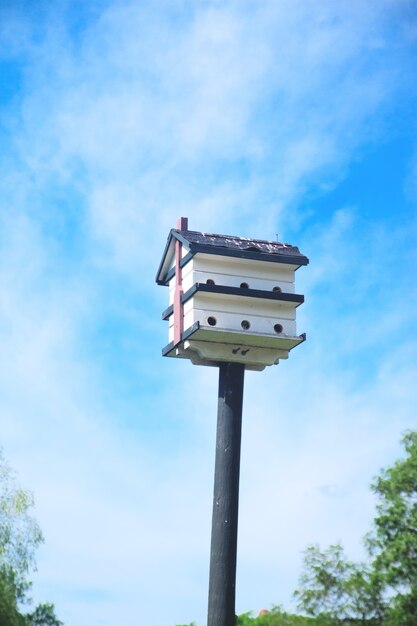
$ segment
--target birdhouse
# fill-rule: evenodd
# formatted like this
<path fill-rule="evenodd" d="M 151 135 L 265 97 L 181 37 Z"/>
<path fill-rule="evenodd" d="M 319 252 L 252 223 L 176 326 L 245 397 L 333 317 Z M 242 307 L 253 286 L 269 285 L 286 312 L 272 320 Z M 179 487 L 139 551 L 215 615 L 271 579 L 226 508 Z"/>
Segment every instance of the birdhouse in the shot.
<path fill-rule="evenodd" d="M 217 365 L 221 362 L 242 362 L 247 370 L 261 370 L 288 357 L 290 350 L 305 340 L 305 334 L 296 335 L 296 308 L 305 301 L 303 296 L 295 293 L 294 281 L 295 271 L 301 266 L 308 264 L 308 259 L 294 246 L 278 242 L 207 233 L 188 230 L 188 218 L 179 218 L 176 229 L 170 231 L 156 278 L 156 283 L 169 287 L 169 305 L 162 315 L 169 325 L 169 342 L 161 352 L 166 356 L 190 359 L 194 364 L 207 365 Z"/>

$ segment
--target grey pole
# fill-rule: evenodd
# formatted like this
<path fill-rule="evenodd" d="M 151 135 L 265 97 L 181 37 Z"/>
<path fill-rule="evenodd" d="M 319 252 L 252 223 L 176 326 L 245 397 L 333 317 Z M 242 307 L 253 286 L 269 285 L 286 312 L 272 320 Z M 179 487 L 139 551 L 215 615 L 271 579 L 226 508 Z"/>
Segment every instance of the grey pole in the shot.
<path fill-rule="evenodd" d="M 235 626 L 235 592 L 237 549 L 238 510 L 242 412 L 245 365 L 237 363 L 224 363 L 219 366 L 218 417 L 217 424 L 216 449 L 213 506 L 209 585 L 208 618 L 207 626 Z"/>

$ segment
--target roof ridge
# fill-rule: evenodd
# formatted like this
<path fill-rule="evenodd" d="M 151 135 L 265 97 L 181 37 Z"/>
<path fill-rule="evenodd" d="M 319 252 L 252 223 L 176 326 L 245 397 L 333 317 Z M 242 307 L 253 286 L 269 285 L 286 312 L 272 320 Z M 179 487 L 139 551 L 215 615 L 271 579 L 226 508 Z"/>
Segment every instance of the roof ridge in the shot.
<path fill-rule="evenodd" d="M 188 230 L 183 230 L 173 229 L 180 233 L 184 235 L 185 237 L 187 233 L 201 235 L 204 237 L 214 237 L 218 238 L 235 240 L 253 242 L 263 243 L 268 244 L 272 244 L 276 246 L 281 246 L 288 247 L 296 249 L 297 247 L 285 242 L 276 241 L 263 239 L 259 239 L 254 237 L 248 237 L 233 235 L 228 235 L 217 233 L 210 233 L 202 231 L 193 230 L 187 229 Z"/>

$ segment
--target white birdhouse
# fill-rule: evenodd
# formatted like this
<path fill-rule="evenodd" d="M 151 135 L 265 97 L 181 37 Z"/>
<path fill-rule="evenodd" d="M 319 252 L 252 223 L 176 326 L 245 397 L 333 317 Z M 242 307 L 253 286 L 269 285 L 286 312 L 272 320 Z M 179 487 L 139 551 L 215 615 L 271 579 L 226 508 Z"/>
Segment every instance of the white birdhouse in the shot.
<path fill-rule="evenodd" d="M 208 365 L 217 365 L 221 362 L 236 362 L 245 364 L 247 370 L 260 370 L 288 357 L 289 351 L 305 340 L 305 334 L 296 335 L 296 308 L 304 301 L 304 297 L 295 293 L 294 286 L 295 270 L 308 263 L 308 259 L 300 253 L 297 247 L 277 242 L 206 233 L 188 230 L 188 218 L 179 218 L 176 229 L 170 231 L 156 279 L 157 283 L 169 287 L 169 305 L 163 314 L 163 319 L 169 321 L 169 342 L 162 352 L 164 356 L 188 358 L 195 364 Z"/>

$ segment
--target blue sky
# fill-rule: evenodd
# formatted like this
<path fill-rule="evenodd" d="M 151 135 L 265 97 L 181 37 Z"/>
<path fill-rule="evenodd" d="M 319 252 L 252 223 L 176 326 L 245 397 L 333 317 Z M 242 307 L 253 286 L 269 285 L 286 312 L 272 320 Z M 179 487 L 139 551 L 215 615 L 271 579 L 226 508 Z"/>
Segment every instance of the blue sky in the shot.
<path fill-rule="evenodd" d="M 238 612 L 289 603 L 301 568 L 301 552 L 308 543 L 343 541 L 350 558 L 363 558 L 362 537 L 369 528 L 375 504 L 368 488 L 374 474 L 399 456 L 402 431 L 415 427 L 416 391 L 416 71 L 417 25 L 414 3 L 406 0 L 334 1 L 279 0 L 165 1 L 32 2 L 4 0 L 0 8 L 0 189 L 0 393 L 0 433 L 5 455 L 18 472 L 20 483 L 35 493 L 37 518 L 46 537 L 34 576 L 34 599 L 53 601 L 66 626 L 204 623 L 206 610 L 217 385 L 217 371 L 160 357 L 168 332 L 159 314 L 167 306 L 167 291 L 153 283 L 168 231 L 183 214 L 192 229 L 289 241 L 310 258 L 310 265 L 297 271 L 296 290 L 307 298 L 298 311 L 298 329 L 309 337 L 284 363 L 246 376 L 243 431 L 237 596 Z"/>

